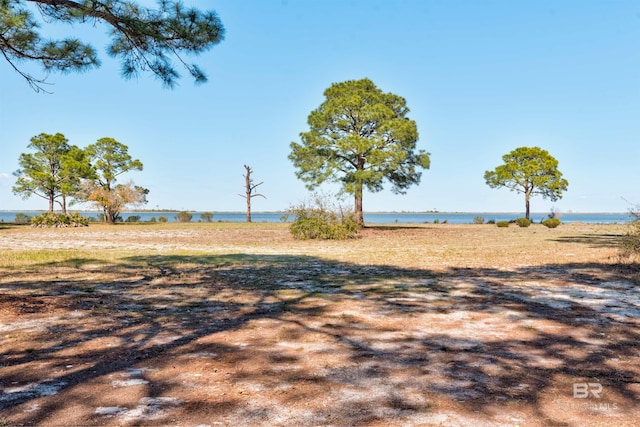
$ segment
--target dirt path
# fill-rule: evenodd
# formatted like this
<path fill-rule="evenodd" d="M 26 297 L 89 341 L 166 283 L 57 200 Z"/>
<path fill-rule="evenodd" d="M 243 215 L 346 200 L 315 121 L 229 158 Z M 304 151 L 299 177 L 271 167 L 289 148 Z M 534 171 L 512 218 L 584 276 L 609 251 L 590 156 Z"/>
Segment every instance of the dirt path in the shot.
<path fill-rule="evenodd" d="M 81 230 L 0 230 L 0 255 L 16 258 L 15 265 L 0 268 L 0 425 L 283 425 L 586 426 L 635 426 L 640 418 L 640 294 L 637 266 L 619 264 L 612 243 L 623 229 L 612 226 L 575 226 L 556 231 L 542 228 L 500 230 L 486 225 L 367 229 L 360 240 L 348 242 L 299 242 L 291 240 L 283 226 L 195 227 L 90 228 Z M 26 254 L 37 248 L 66 251 L 62 261 L 29 261 Z"/>

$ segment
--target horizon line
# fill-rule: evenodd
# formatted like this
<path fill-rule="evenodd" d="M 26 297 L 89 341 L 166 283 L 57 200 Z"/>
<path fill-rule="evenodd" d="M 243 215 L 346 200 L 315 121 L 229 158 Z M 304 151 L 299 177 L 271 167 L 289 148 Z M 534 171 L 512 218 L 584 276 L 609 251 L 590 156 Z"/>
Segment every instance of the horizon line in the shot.
<path fill-rule="evenodd" d="M 421 211 L 404 211 L 364 211 L 363 214 L 523 214 L 523 211 L 437 211 L 433 210 Z M 222 210 L 164 209 L 133 209 L 131 210 L 124 210 L 120 213 L 149 213 L 178 212 L 203 213 L 207 212 L 223 214 L 246 214 L 246 211 L 236 210 L 226 211 Z M 630 211 L 560 211 L 557 215 L 570 214 L 630 214 Z M 48 212 L 48 209 L 0 209 L 1 213 L 44 212 Z M 287 210 L 269 210 L 265 211 L 252 211 L 251 214 L 280 214 L 287 213 Z M 88 209 L 67 209 L 68 212 L 81 212 L 102 213 L 102 210 Z M 532 212 L 529 214 L 549 214 L 549 211 Z M 54 212 L 61 212 L 61 210 L 54 210 Z"/>

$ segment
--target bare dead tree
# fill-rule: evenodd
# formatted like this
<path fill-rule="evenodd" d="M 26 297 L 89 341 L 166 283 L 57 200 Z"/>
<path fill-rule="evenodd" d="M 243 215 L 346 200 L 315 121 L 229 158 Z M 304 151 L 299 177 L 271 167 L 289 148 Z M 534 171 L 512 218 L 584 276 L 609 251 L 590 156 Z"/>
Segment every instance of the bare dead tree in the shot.
<path fill-rule="evenodd" d="M 250 166 L 244 165 L 246 172 L 243 176 L 245 179 L 245 194 L 238 194 L 242 197 L 246 199 L 247 205 L 247 222 L 252 222 L 251 215 L 251 199 L 258 196 L 266 198 L 263 194 L 255 193 L 254 192 L 257 187 L 264 183 L 262 182 L 255 184 L 253 183 L 253 179 L 251 178 L 251 174 L 253 171 Z"/>

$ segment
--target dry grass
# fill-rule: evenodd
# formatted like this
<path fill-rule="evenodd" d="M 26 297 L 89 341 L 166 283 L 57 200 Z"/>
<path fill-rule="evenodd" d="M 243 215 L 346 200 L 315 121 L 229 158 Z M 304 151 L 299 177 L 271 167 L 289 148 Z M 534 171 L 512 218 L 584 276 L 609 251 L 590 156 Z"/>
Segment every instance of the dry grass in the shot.
<path fill-rule="evenodd" d="M 93 225 L 89 228 L 41 230 L 22 227 L 5 230 L 0 239 L 0 266 L 28 265 L 33 262 L 60 261 L 88 254 L 93 258 L 113 260 L 130 254 L 177 253 L 253 253 L 315 256 L 321 258 L 360 264 L 391 265 L 410 268 L 485 267 L 511 268 L 520 265 L 538 265 L 561 262 L 617 261 L 617 244 L 627 227 L 622 225 L 569 224 L 554 230 L 538 225 L 523 229 L 513 225 L 506 229 L 488 225 L 440 225 L 372 226 L 364 230 L 358 239 L 350 241 L 300 241 L 292 239 L 287 232 L 287 225 L 278 223 L 248 224 L 243 223 L 181 224 L 170 223 L 159 225 L 129 225 L 113 226 Z"/>
<path fill-rule="evenodd" d="M 617 246 L 625 226 L 572 224 L 549 230 L 543 226 L 499 228 L 489 225 L 430 225 L 370 227 L 352 241 L 296 241 L 289 236 L 286 224 L 211 224 L 97 225 L 82 229 L 41 230 L 17 226 L 0 229 L 0 423 L 15 425 L 394 425 L 631 425 L 639 418 L 640 362 L 638 323 L 640 300 L 638 265 L 621 261 Z M 604 393 L 600 398 L 575 399 L 572 386 L 577 382 L 601 383 Z"/>

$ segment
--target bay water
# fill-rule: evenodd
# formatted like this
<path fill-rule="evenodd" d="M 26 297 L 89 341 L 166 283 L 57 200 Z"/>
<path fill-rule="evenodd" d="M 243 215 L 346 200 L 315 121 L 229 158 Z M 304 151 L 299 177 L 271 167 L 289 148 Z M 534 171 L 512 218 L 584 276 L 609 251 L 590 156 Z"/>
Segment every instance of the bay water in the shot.
<path fill-rule="evenodd" d="M 508 221 L 524 216 L 524 213 L 492 212 L 483 213 L 463 212 L 386 212 L 382 213 L 364 213 L 365 223 L 376 224 L 415 224 L 432 223 L 471 224 L 475 222 L 476 218 L 482 218 L 484 222 L 493 221 Z M 559 213 L 559 219 L 564 223 L 570 223 L 574 222 L 611 224 L 616 223 L 625 223 L 635 219 L 628 212 L 618 213 L 571 213 Z M 125 221 L 131 216 L 138 216 L 140 221 L 145 222 L 157 220 L 161 217 L 166 218 L 168 222 L 177 222 L 178 211 L 146 211 L 142 212 L 122 212 L 122 217 Z M 252 216 L 252 222 L 277 222 L 290 221 L 294 218 L 283 212 L 254 212 Z M 246 212 L 213 212 L 213 222 L 246 222 Z M 34 216 L 44 213 L 41 211 L 0 211 L 0 222 L 14 222 L 16 215 L 20 213 L 30 216 Z M 538 223 L 548 217 L 548 213 L 531 213 L 531 222 Z M 78 211 L 84 216 L 91 218 L 98 219 L 100 212 L 92 211 Z M 192 222 L 197 222 L 201 220 L 200 216 L 201 212 L 191 212 L 193 216 Z"/>

